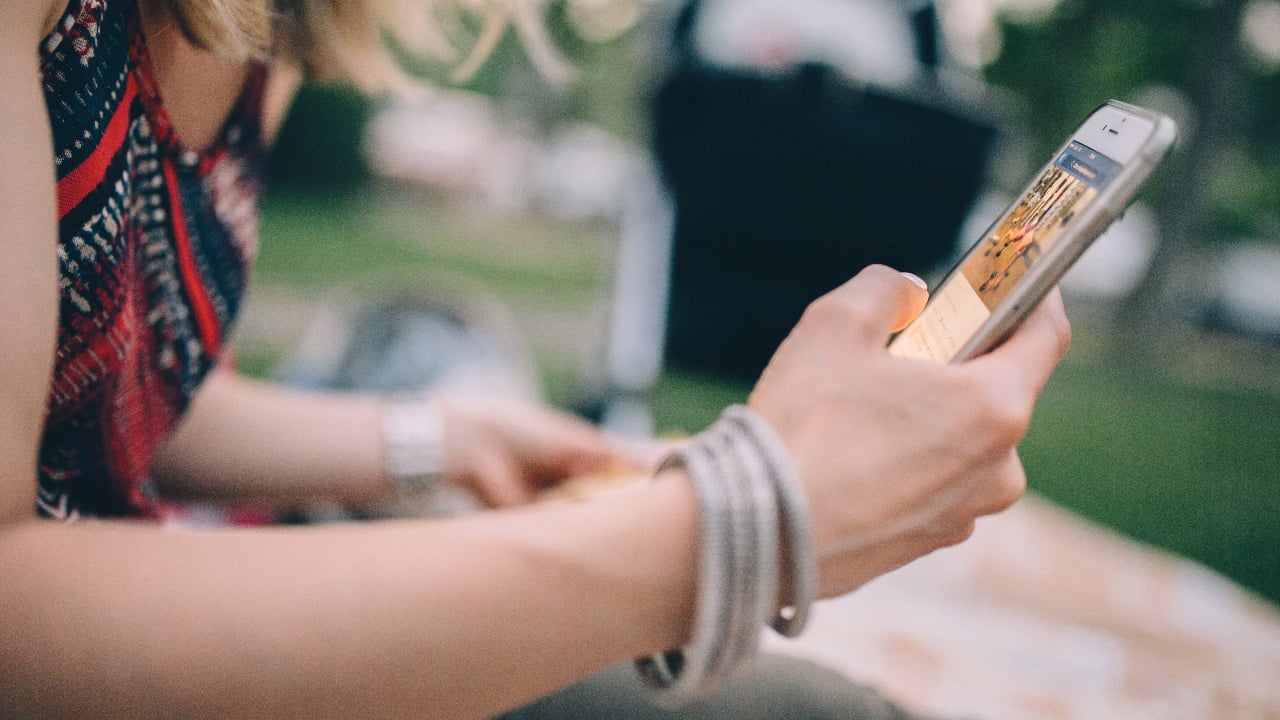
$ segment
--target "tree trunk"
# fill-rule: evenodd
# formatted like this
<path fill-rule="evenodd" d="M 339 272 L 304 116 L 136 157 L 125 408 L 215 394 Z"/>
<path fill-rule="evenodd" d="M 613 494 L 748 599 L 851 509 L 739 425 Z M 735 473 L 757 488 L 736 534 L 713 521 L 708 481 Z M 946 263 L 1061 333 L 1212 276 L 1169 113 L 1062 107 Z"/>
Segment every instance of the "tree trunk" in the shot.
<path fill-rule="evenodd" d="M 1235 130 L 1242 110 L 1240 33 L 1241 19 L 1246 0 L 1220 0 L 1206 23 L 1204 39 L 1191 54 L 1199 75 L 1192 87 L 1190 101 L 1197 114 L 1197 122 L 1184 147 L 1171 158 L 1166 171 L 1172 182 L 1159 209 L 1159 240 L 1145 275 L 1126 299 L 1119 304 L 1121 341 L 1136 347 L 1151 347 L 1150 339 L 1169 328 L 1186 327 L 1211 292 L 1206 275 L 1210 257 L 1206 246 L 1211 184 Z"/>

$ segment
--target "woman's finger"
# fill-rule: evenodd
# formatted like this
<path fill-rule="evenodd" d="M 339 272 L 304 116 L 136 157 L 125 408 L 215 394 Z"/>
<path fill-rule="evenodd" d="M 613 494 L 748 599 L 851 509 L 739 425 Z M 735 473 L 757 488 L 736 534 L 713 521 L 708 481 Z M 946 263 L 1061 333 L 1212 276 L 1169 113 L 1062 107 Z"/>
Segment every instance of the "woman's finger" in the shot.
<path fill-rule="evenodd" d="M 1060 292 L 1055 287 L 1017 330 L 1002 344 L 988 353 L 969 361 L 969 365 L 992 377 L 1000 377 L 1002 390 L 1022 400 L 1029 407 L 1041 393 L 1051 373 L 1068 349 L 1071 337 L 1070 325 L 1065 313 Z"/>

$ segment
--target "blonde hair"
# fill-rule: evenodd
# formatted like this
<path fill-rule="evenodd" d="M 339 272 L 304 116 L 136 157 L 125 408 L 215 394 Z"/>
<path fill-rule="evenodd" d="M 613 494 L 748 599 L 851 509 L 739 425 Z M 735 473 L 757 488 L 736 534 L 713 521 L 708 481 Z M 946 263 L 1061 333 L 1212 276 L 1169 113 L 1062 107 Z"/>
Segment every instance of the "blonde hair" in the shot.
<path fill-rule="evenodd" d="M 559 82 L 569 79 L 573 72 L 555 48 L 540 18 L 543 0 L 151 0 L 175 19 L 188 39 L 197 46 L 237 60 L 281 55 L 299 64 L 308 77 L 321 80 L 348 79 L 366 91 L 412 91 L 417 82 L 409 78 L 390 53 L 388 39 L 411 54 L 429 55 L 455 62 L 452 79 L 460 83 L 470 79 L 496 47 L 509 26 L 513 25 L 531 59 L 548 79 Z M 482 17 L 479 30 L 465 55 L 459 51 L 467 14 Z"/>

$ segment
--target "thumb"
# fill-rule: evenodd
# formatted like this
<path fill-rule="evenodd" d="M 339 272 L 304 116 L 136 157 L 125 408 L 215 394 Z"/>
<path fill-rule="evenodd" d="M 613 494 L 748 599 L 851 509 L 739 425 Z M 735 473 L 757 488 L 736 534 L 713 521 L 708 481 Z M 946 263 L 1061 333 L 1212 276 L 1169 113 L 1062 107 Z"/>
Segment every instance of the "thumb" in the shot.
<path fill-rule="evenodd" d="M 530 503 L 533 499 L 533 492 L 524 482 L 522 473 L 513 460 L 498 448 L 488 447 L 476 455 L 473 468 L 472 489 L 486 506 L 493 508 L 513 507 Z"/>
<path fill-rule="evenodd" d="M 831 304 L 837 307 L 855 332 L 864 340 L 883 345 L 891 334 L 903 328 L 920 313 L 928 299 L 928 292 L 923 280 L 912 274 L 900 272 L 882 265 L 871 265 L 817 302 Z"/>

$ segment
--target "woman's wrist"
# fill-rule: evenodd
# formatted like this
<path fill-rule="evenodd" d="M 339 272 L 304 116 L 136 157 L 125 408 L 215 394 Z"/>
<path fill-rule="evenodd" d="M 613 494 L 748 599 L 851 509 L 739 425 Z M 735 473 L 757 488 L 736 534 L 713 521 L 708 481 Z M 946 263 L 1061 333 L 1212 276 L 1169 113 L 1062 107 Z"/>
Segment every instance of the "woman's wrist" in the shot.
<path fill-rule="evenodd" d="M 714 425 L 668 457 L 661 468 L 683 470 L 697 504 L 697 570 L 691 626 L 685 645 L 637 659 L 636 668 L 662 705 L 677 705 L 710 693 L 753 658 L 763 625 L 769 624 L 780 633 L 794 637 L 804 626 L 809 606 L 817 596 L 817 559 L 813 549 L 807 501 L 787 452 L 769 425 L 743 405 L 728 408 Z"/>
<path fill-rule="evenodd" d="M 641 491 L 648 497 L 653 510 L 649 527 L 643 529 L 649 544 L 657 546 L 655 574 L 661 580 L 656 584 L 663 588 L 663 600 L 657 604 L 657 613 L 650 626 L 657 629 L 652 646 L 643 652 L 658 652 L 687 644 L 692 631 L 696 591 L 696 571 L 700 522 L 697 502 L 688 474 L 682 469 L 673 467 L 661 470 L 650 486 Z M 633 502 L 624 495 L 614 498 L 621 502 Z"/>
<path fill-rule="evenodd" d="M 391 489 L 399 496 L 418 496 L 435 489 L 442 476 L 445 459 L 445 422 L 441 403 L 432 397 L 422 394 L 390 396 L 384 400 L 381 417 L 381 430 L 383 454 L 383 474 Z"/>

